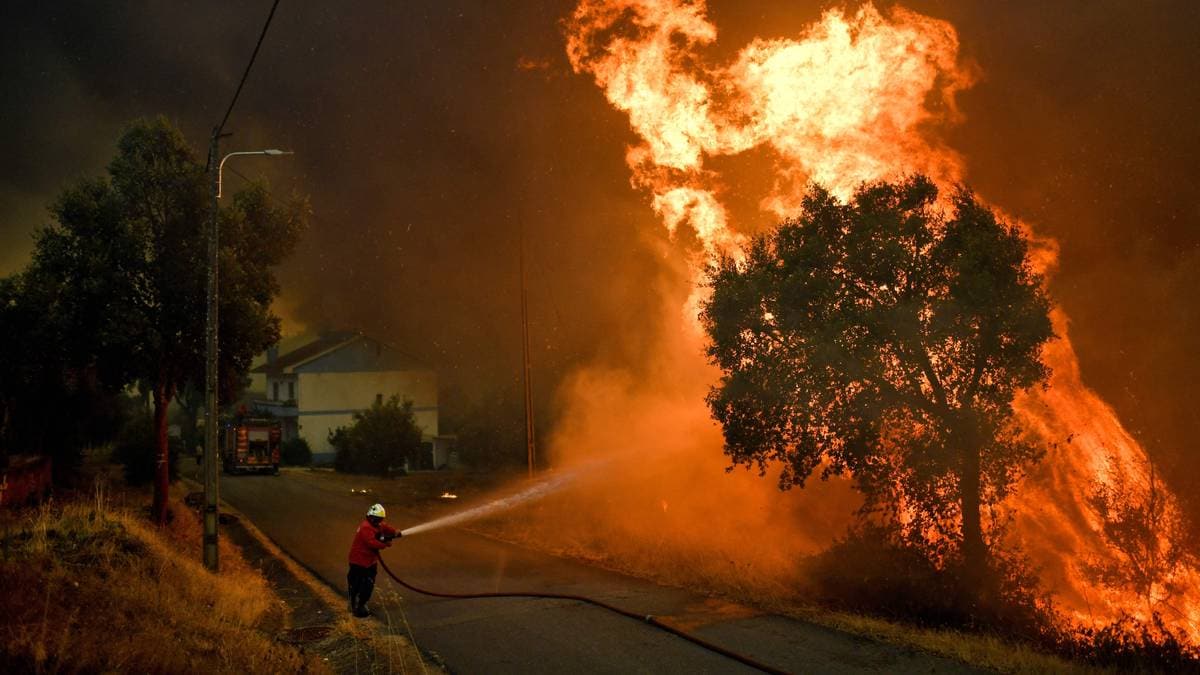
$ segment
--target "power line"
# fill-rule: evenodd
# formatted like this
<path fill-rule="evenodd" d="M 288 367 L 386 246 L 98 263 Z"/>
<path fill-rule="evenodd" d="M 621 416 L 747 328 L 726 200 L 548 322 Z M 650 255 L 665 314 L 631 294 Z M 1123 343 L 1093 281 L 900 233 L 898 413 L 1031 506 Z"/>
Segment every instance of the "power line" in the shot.
<path fill-rule="evenodd" d="M 220 135 L 237 101 L 255 61 L 271 23 L 274 14 L 279 4 L 280 0 L 275 0 L 270 11 L 249 61 L 226 111 L 220 123 L 216 129 L 215 134 Z"/>

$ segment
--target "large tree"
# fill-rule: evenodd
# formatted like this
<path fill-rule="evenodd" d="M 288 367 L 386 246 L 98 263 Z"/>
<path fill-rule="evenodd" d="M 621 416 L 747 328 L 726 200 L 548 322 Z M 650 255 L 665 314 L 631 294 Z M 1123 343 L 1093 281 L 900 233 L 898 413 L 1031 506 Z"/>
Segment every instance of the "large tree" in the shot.
<path fill-rule="evenodd" d="M 181 133 L 167 120 L 160 118 L 133 122 L 121 138 L 106 178 L 86 179 L 64 191 L 51 210 L 55 221 L 39 232 L 30 271 L 50 292 L 60 331 L 74 336 L 70 351 L 74 359 L 89 358 L 105 382 L 123 384 L 139 381 L 149 388 L 153 399 L 155 440 L 158 448 L 153 513 L 158 522 L 165 522 L 168 482 L 167 406 L 186 383 L 201 383 L 205 350 L 206 224 L 211 208 L 206 173 Z M 261 184 L 235 194 L 229 206 L 221 210 L 220 360 L 223 390 L 227 395 L 242 379 L 252 357 L 279 339 L 279 319 L 271 313 L 270 305 L 279 288 L 273 270 L 296 245 L 306 210 L 302 202 L 276 207 Z"/>
<path fill-rule="evenodd" d="M 816 185 L 806 194 L 800 214 L 752 241 L 742 261 L 726 256 L 710 269 L 711 296 L 701 317 L 710 338 L 709 357 L 724 373 L 708 402 L 724 431 L 725 451 L 735 463 L 764 469 L 773 462 L 782 465 L 781 489 L 802 484 L 820 466 L 824 475 L 850 471 L 867 497 L 868 508 L 891 508 L 910 528 L 934 540 L 957 541 L 969 575 L 982 574 L 988 562 L 980 506 L 999 499 L 1039 450 L 1014 425 L 1013 394 L 1047 379 L 1040 349 L 1053 336 L 1042 278 L 1031 268 L 1027 242 L 1017 227 L 1003 222 L 963 187 L 942 202 L 932 181 L 918 175 L 899 182 L 864 185 L 845 203 Z"/>

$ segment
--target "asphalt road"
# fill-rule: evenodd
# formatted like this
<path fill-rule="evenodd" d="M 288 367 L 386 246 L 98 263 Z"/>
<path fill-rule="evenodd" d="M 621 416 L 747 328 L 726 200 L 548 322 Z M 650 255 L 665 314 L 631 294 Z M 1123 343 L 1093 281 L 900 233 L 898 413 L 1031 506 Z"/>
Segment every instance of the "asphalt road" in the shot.
<path fill-rule="evenodd" d="M 670 588 L 504 543 L 454 528 L 407 537 L 385 552 L 384 558 L 395 573 L 418 587 L 450 593 L 530 591 L 587 595 L 641 614 L 652 614 L 717 644 L 783 670 L 800 673 L 941 673 L 974 672 L 960 663 L 861 638 L 789 618 L 770 615 L 680 589 Z M 594 607 L 570 601 L 527 599 L 441 599 L 415 594 L 394 584 L 381 569 L 372 605 L 377 617 L 398 632 L 411 634 L 421 649 L 435 653 L 453 673 L 726 673 L 755 672 L 739 663 L 640 622 Z M 346 589 L 347 553 L 352 536 L 373 498 L 347 490 L 319 473 L 286 470 L 281 476 L 222 476 L 221 498 L 238 509 L 287 552 L 343 593 Z M 389 522 L 401 528 L 418 524 L 418 517 L 389 504 Z"/>

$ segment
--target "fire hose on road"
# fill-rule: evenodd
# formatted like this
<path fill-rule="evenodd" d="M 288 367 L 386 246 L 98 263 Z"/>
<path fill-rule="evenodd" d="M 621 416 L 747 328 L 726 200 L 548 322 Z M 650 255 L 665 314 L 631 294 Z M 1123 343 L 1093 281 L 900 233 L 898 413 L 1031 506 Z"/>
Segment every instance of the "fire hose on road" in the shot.
<path fill-rule="evenodd" d="M 765 673 L 782 675 L 787 672 L 760 662 L 752 658 L 725 648 L 690 634 L 661 621 L 652 615 L 642 615 L 617 607 L 596 599 L 578 595 L 536 592 L 505 592 L 471 593 L 467 594 L 436 592 L 420 588 L 405 581 L 394 574 L 380 555 L 379 563 L 392 580 L 411 591 L 424 595 L 450 599 L 523 598 L 569 600 L 589 604 L 647 624 L 688 641 L 707 650 L 714 652 Z"/>

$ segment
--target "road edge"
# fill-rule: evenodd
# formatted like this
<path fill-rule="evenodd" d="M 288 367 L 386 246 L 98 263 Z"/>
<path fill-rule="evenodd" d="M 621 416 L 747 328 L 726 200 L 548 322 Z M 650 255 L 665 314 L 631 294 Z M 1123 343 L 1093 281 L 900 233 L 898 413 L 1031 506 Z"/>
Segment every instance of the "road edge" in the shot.
<path fill-rule="evenodd" d="M 448 668 L 438 654 L 421 649 L 410 634 L 385 633 L 383 624 L 376 619 L 365 622 L 360 619 L 354 619 L 337 611 L 345 604 L 345 599 L 340 592 L 311 568 L 291 555 L 267 534 L 257 527 L 253 520 L 225 501 L 220 499 L 221 513 L 227 513 L 237 518 L 240 526 L 269 554 L 280 562 L 295 578 L 306 586 L 323 602 L 327 605 L 335 619 L 340 616 L 339 627 L 361 639 L 364 627 L 371 637 L 382 638 L 397 641 L 401 647 L 412 654 L 421 665 L 423 672 L 448 672 Z M 191 491 L 201 491 L 203 486 L 189 477 L 181 476 L 179 480 Z"/>

